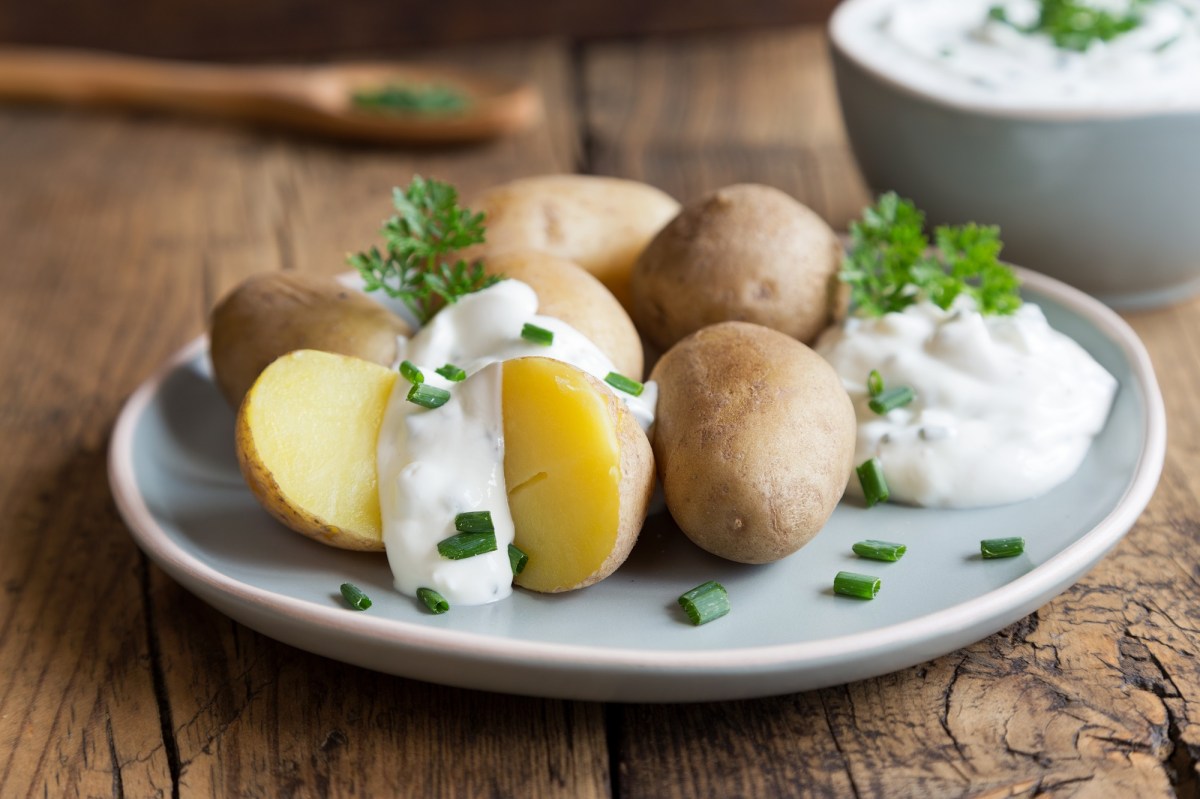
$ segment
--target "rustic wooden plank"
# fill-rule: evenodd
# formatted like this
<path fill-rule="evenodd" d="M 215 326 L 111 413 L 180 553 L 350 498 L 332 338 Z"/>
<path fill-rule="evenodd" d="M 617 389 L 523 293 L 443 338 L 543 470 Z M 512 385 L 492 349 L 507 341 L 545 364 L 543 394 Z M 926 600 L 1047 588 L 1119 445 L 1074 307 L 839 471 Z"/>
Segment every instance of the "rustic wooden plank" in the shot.
<path fill-rule="evenodd" d="M 584 95 L 587 111 L 586 164 L 591 171 L 646 180 L 685 202 L 724 185 L 739 182 L 761 182 L 785 190 L 840 229 L 858 215 L 868 195 L 847 148 L 829 70 L 826 41 L 818 28 L 786 28 L 772 32 L 616 42 L 586 48 Z"/>
<path fill-rule="evenodd" d="M 0 235 L 7 251 L 0 272 L 0 365 L 10 388 L 0 419 L 10 456 L 0 466 L 0 502 L 16 523 L 0 541 L 0 672 L 12 677 L 0 683 L 0 795 L 261 796 L 501 795 L 598 796 L 609 794 L 603 711 L 595 705 L 521 699 L 445 688 L 380 675 L 300 652 L 242 628 L 196 600 L 138 554 L 110 501 L 104 473 L 104 439 L 123 398 L 173 350 L 201 331 L 213 298 L 252 272 L 279 268 L 336 274 L 347 250 L 370 242 L 388 209 L 391 185 L 407 182 L 415 170 L 453 180 L 468 191 L 529 172 L 571 170 L 574 146 L 565 48 L 548 43 L 441 56 L 493 70 L 531 75 L 544 87 L 552 113 L 546 124 L 522 137 L 467 150 L 406 152 L 336 146 L 228 127 L 157 118 L 26 110 L 0 111 Z"/>
<path fill-rule="evenodd" d="M 405 59 L 410 48 L 539 36 L 605 37 L 655 33 L 761 27 L 825 19 L 837 0 L 762 0 L 749 4 L 735 0 L 709 0 L 701 4 L 684 0 L 661 0 L 650 4 L 636 0 L 584 0 L 568 3 L 550 3 L 534 0 L 498 3 L 475 0 L 442 0 L 436 4 L 414 0 L 367 0 L 338 4 L 307 3 L 301 6 L 287 0 L 256 0 L 252 4 L 230 0 L 176 0 L 167 11 L 153 0 L 127 0 L 118 14 L 107 13 L 102 6 L 78 2 L 24 3 L 8 0 L 0 3 L 0 41 L 98 48 L 172 57 L 221 58 L 303 57 L 367 50 L 388 52 Z"/>
<path fill-rule="evenodd" d="M 913 669 L 847 686 L 760 701 L 683 706 L 623 706 L 617 752 L 618 795 L 626 797 L 749 796 L 1146 796 L 1197 795 L 1196 759 L 1200 729 L 1195 722 L 1200 686 L 1197 585 L 1200 575 L 1200 486 L 1189 465 L 1197 462 L 1200 433 L 1192 403 L 1200 388 L 1200 303 L 1132 318 L 1158 364 L 1173 428 L 1163 484 L 1149 510 L 1124 543 L 1078 585 L 1026 620 L 980 643 Z M 730 182 L 751 180 L 775 185 L 803 201 L 841 230 L 868 199 L 843 139 L 822 37 L 812 29 L 737 36 L 612 43 L 587 49 L 584 60 L 588 126 L 585 163 L 594 171 L 646 179 L 685 199 Z"/>

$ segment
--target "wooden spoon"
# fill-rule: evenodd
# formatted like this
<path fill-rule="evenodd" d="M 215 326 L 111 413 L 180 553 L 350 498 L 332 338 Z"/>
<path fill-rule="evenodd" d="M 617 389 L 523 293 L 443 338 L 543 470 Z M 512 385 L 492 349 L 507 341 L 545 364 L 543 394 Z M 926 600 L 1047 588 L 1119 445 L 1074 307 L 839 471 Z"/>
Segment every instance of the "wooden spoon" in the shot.
<path fill-rule="evenodd" d="M 281 126 L 337 138 L 388 143 L 450 143 L 482 140 L 525 129 L 542 118 L 541 95 L 529 85 L 493 76 L 480 76 L 441 67 L 387 63 L 347 63 L 313 66 L 237 66 L 167 61 L 80 51 L 6 47 L 0 49 L 0 99 L 80 105 L 164 110 Z M 466 102 L 461 109 L 441 111 L 382 111 L 362 109 L 353 102 L 356 92 L 382 89 L 393 86 L 420 90 L 438 86 L 460 94 Z"/>

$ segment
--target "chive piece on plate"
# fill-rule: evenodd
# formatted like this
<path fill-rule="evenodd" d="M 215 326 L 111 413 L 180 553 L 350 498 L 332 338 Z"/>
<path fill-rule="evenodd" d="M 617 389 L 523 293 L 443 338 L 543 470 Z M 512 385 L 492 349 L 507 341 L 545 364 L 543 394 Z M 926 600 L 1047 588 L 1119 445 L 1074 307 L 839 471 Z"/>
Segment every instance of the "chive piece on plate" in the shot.
<path fill-rule="evenodd" d="M 879 503 L 886 502 L 889 498 L 890 494 L 883 474 L 882 465 L 878 458 L 871 458 L 858 466 L 856 470 L 864 495 L 867 508 Z"/>
<path fill-rule="evenodd" d="M 466 378 L 466 374 L 464 370 L 454 364 L 448 363 L 434 371 L 451 382 L 461 382 Z"/>
<path fill-rule="evenodd" d="M 352 583 L 343 583 L 340 587 L 340 591 L 343 597 L 353 610 L 364 611 L 373 605 L 371 599 L 360 589 Z"/>
<path fill-rule="evenodd" d="M 553 342 L 554 338 L 554 332 L 530 323 L 525 323 L 521 332 L 521 337 L 529 341 L 546 346 L 550 346 Z"/>
<path fill-rule="evenodd" d="M 417 366 L 408 360 L 403 360 L 400 365 L 399 370 L 402 376 L 411 383 L 416 384 L 424 383 L 424 375 Z"/>
<path fill-rule="evenodd" d="M 834 590 L 836 594 L 865 599 L 874 599 L 881 587 L 881 580 L 873 576 L 844 571 L 840 571 L 834 578 Z"/>
<path fill-rule="evenodd" d="M 980 541 L 981 554 L 984 559 L 993 559 L 1013 557 L 1024 553 L 1025 542 L 1022 537 L 1007 537 L 1005 538 L 986 539 Z"/>
<path fill-rule="evenodd" d="M 464 532 L 444 539 L 437 544 L 438 554 L 447 559 L 454 560 L 465 559 L 497 550 L 497 542 L 494 532 Z"/>
<path fill-rule="evenodd" d="M 605 382 L 614 388 L 618 390 L 636 397 L 642 395 L 644 388 L 644 384 L 627 377 L 616 372 L 609 372 L 605 378 Z"/>
<path fill-rule="evenodd" d="M 528 562 L 528 556 L 521 550 L 513 544 L 508 544 L 508 553 L 513 576 L 519 575 L 524 569 Z"/>
<path fill-rule="evenodd" d="M 877 395 L 873 395 L 868 404 L 871 410 L 880 415 L 884 415 L 890 411 L 909 404 L 915 399 L 915 392 L 908 386 L 898 386 L 893 388 L 884 390 Z"/>
<path fill-rule="evenodd" d="M 464 512 L 457 514 L 454 521 L 456 531 L 462 533 L 494 533 L 494 524 L 489 510 Z"/>
<path fill-rule="evenodd" d="M 882 376 L 878 371 L 873 369 L 868 375 L 867 386 L 870 397 L 874 398 L 879 396 L 884 390 L 884 384 Z"/>
<path fill-rule="evenodd" d="M 407 400 L 414 403 L 430 409 L 436 409 L 445 404 L 450 399 L 450 391 L 423 383 L 414 383 L 407 395 Z"/>
<path fill-rule="evenodd" d="M 858 556 L 869 559 L 890 562 L 898 561 L 906 552 L 906 545 L 897 543 L 875 540 L 864 540 L 853 544 L 852 549 Z"/>
<path fill-rule="evenodd" d="M 442 614 L 449 610 L 450 606 L 447 600 L 439 593 L 431 589 L 422 587 L 417 589 L 417 596 L 433 614 Z"/>
<path fill-rule="evenodd" d="M 677 601 L 686 613 L 692 624 L 698 626 L 726 615 L 730 609 L 727 591 L 720 583 L 713 581 L 707 581 L 686 592 L 679 597 Z"/>

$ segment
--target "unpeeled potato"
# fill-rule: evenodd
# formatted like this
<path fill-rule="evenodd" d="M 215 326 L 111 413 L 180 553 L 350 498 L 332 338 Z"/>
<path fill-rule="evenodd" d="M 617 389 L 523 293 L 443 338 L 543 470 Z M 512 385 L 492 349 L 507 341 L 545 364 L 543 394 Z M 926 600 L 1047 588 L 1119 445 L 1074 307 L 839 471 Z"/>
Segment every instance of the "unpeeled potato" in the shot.
<path fill-rule="evenodd" d="M 847 295 L 838 279 L 843 247 L 827 222 L 783 192 L 764 185 L 741 184 L 722 188 L 687 205 L 645 248 L 634 267 L 631 282 L 632 301 L 631 314 L 643 336 L 661 350 L 707 325 L 725 321 L 748 321 L 778 330 L 808 344 L 844 312 Z"/>
<path fill-rule="evenodd" d="M 742 563 L 768 563 L 794 553 L 820 531 L 843 495 L 853 464 L 857 429 L 853 406 L 836 372 L 820 355 L 787 335 L 750 323 L 729 322 L 707 327 L 679 342 L 661 357 L 650 376 L 659 386 L 658 410 L 652 444 L 668 510 L 690 540 L 713 554 Z"/>
<path fill-rule="evenodd" d="M 486 242 L 466 253 L 472 258 L 481 256 L 485 262 L 498 253 L 514 250 L 543 252 L 572 261 L 597 277 L 627 310 L 630 306 L 629 279 L 635 260 L 654 235 L 679 211 L 679 204 L 661 190 L 640 182 L 609 177 L 564 174 L 527 177 L 494 187 L 476 196 L 467 204 L 473 211 L 485 213 Z"/>
<path fill-rule="evenodd" d="M 487 272 L 522 281 L 531 286 L 538 295 L 538 313 L 564 321 L 584 335 L 612 360 L 618 372 L 635 380 L 641 381 L 644 369 L 644 356 L 640 336 L 626 311 L 602 283 L 575 263 L 549 254 L 533 251 L 510 251 L 488 258 L 485 265 Z"/>
<path fill-rule="evenodd" d="M 654 482 L 654 462 L 648 439 L 622 402 L 592 376 L 559 361 L 537 357 L 504 362 L 501 394 L 505 443 L 505 474 L 518 545 L 530 558 L 517 583 L 535 591 L 556 592 L 585 587 L 607 576 L 627 558 L 644 520 Z M 253 385 L 239 411 L 236 440 L 239 463 L 250 489 L 268 511 L 289 528 L 333 547 L 366 550 L 383 550 L 375 452 L 383 417 L 397 378 L 397 372 L 356 358 L 315 351 L 296 351 L 273 362 Z"/>
<path fill-rule="evenodd" d="M 210 328 L 210 351 L 216 383 L 229 404 L 236 409 L 259 374 L 276 358 L 294 350 L 311 349 L 350 355 L 383 365 L 394 364 L 397 354 L 397 336 L 411 333 L 407 323 L 358 291 L 345 287 L 333 278 L 273 271 L 250 277 L 222 299 L 212 312 Z"/>

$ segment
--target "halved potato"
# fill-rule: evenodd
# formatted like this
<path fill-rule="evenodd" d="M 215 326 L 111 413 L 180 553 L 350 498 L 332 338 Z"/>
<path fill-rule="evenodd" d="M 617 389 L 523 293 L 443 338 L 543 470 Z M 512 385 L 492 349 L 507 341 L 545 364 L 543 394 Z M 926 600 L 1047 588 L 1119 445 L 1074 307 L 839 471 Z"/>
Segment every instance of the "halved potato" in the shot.
<path fill-rule="evenodd" d="M 624 404 L 594 377 L 559 361 L 538 357 L 503 363 L 502 396 L 505 442 L 505 471 L 517 544 L 529 557 L 528 566 L 515 582 L 532 590 L 554 592 L 587 586 L 612 573 L 628 556 L 644 520 L 654 481 L 653 457 L 648 439 Z M 376 470 L 376 442 L 397 372 L 356 358 L 315 351 L 296 351 L 277 360 L 264 371 L 246 396 L 237 419 L 237 450 L 242 472 L 253 493 L 270 513 L 293 530 L 335 547 L 364 550 L 383 550 Z"/>
<path fill-rule="evenodd" d="M 540 592 L 559 592 L 588 586 L 611 574 L 628 557 L 643 523 L 654 484 L 654 462 L 648 439 L 622 402 L 590 375 L 562 362 L 536 357 L 505 362 L 503 377 L 503 413 L 505 436 L 505 478 L 515 529 L 515 544 L 530 557 L 526 569 L 515 579 L 516 584 Z"/>
<path fill-rule="evenodd" d="M 361 359 L 313 350 L 298 350 L 276 360 L 265 369 L 244 398 L 237 417 L 236 440 L 238 459 L 245 480 L 265 509 L 289 528 L 329 545 L 345 549 L 383 551 L 376 473 L 376 445 L 380 426 L 397 374 L 394 370 Z"/>

